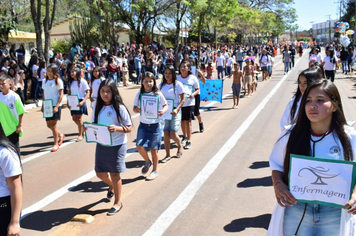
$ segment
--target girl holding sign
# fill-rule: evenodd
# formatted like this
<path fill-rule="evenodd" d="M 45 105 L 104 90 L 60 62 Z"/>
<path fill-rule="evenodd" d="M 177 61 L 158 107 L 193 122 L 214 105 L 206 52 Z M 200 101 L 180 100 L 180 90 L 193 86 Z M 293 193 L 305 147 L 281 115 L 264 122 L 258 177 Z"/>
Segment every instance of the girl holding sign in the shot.
<path fill-rule="evenodd" d="M 88 115 L 87 109 L 86 102 L 89 96 L 89 86 L 87 82 L 84 78 L 81 78 L 81 71 L 78 67 L 73 67 L 70 71 L 70 76 L 68 79 L 68 89 L 69 87 L 68 95 L 74 95 L 78 96 L 79 102 L 78 106 L 80 110 L 71 110 L 71 114 L 73 121 L 77 124 L 79 133 L 76 142 L 79 142 L 83 140 L 83 135 L 82 116 L 83 114 Z M 69 109 L 71 109 L 72 108 L 68 105 Z"/>
<path fill-rule="evenodd" d="M 356 214 L 356 190 L 353 185 L 349 187 L 354 190 L 349 201 L 346 197 L 343 209 L 328 205 L 322 204 L 298 202 L 288 188 L 288 184 L 290 171 L 294 173 L 297 170 L 290 169 L 290 154 L 302 155 L 334 160 L 347 161 L 355 161 L 355 148 L 356 132 L 353 128 L 348 126 L 343 112 L 341 99 L 338 91 L 334 83 L 325 79 L 311 83 L 307 88 L 302 98 L 299 112 L 297 118 L 296 124 L 284 132 L 275 145 L 269 158 L 270 168 L 272 171 L 272 177 L 276 199 L 278 204 L 272 217 L 267 235 L 354 235 L 349 231 L 353 229 L 354 221 L 350 219 L 350 213 Z M 309 183 L 316 181 L 313 175 Z"/>
<path fill-rule="evenodd" d="M 142 169 L 142 174 L 146 174 L 149 170 L 153 161 L 153 170 L 146 178 L 146 180 L 154 180 L 158 175 L 157 171 L 158 163 L 158 150 L 160 149 L 162 136 L 163 124 L 161 121 L 161 117 L 168 109 L 167 102 L 164 96 L 157 86 L 154 74 L 150 72 L 145 72 L 141 84 L 141 89 L 137 94 L 134 101 L 134 107 L 133 109 L 135 113 L 140 113 L 140 124 L 138 128 L 136 142 L 137 150 L 144 159 L 145 163 Z M 147 152 L 145 148 L 149 148 L 152 156 L 152 163 L 150 160 Z"/>
<path fill-rule="evenodd" d="M 298 77 L 298 85 L 297 90 L 295 94 L 291 100 L 289 101 L 280 121 L 280 123 L 281 131 L 285 130 L 285 126 L 290 124 L 294 122 L 297 116 L 301 99 L 308 85 L 313 81 L 323 78 L 322 72 L 321 74 L 320 72 L 320 68 L 318 67 L 311 67 L 301 72 Z"/>
<path fill-rule="evenodd" d="M 57 151 L 62 144 L 65 137 L 65 135 L 60 132 L 57 127 L 57 121 L 59 121 L 61 117 L 62 104 L 63 94 L 63 83 L 59 76 L 58 67 L 54 64 L 50 64 L 47 68 L 46 78 L 44 79 L 42 84 L 43 94 L 43 101 L 42 112 L 48 108 L 44 106 L 45 100 L 51 100 L 50 104 L 52 105 L 52 109 L 53 117 L 46 117 L 47 127 L 53 132 L 54 143 L 53 147 L 51 151 L 53 152 Z"/>
<path fill-rule="evenodd" d="M 96 104 L 97 97 L 99 96 L 99 87 L 102 81 L 106 79 L 105 78 L 101 70 L 101 67 L 97 66 L 92 71 L 90 85 L 90 95 L 89 95 L 91 103 L 91 106 L 93 110 L 92 115 L 92 121 L 94 121 L 95 108 Z"/>
<path fill-rule="evenodd" d="M 178 75 L 177 80 L 181 82 L 184 87 L 184 91 L 186 99 L 182 109 L 182 119 L 181 126 L 183 134 L 183 138 L 181 142 L 184 146 L 185 144 L 184 149 L 188 149 L 191 148 L 191 141 L 192 127 L 191 120 L 195 120 L 194 114 L 195 110 L 195 97 L 199 92 L 199 83 L 197 77 L 192 74 L 190 67 L 190 63 L 183 61 L 179 67 L 180 75 Z"/>
<path fill-rule="evenodd" d="M 121 198 L 122 182 L 120 174 L 126 170 L 125 159 L 127 148 L 127 138 L 126 133 L 131 132 L 132 124 L 130 114 L 128 110 L 124 104 L 117 88 L 114 80 L 110 78 L 101 82 L 99 89 L 99 94 L 97 101 L 94 118 L 94 123 L 108 126 L 108 129 L 112 136 L 113 141 L 112 146 L 104 146 L 98 143 L 96 147 L 95 160 L 95 169 L 97 177 L 110 186 L 107 194 L 107 198 L 110 199 L 115 195 L 114 205 L 106 215 L 112 215 L 120 211 L 122 207 Z"/>
<path fill-rule="evenodd" d="M 163 164 L 171 159 L 170 150 L 170 138 L 176 143 L 178 148 L 177 152 L 176 157 L 180 158 L 183 154 L 183 149 L 178 137 L 177 133 L 180 127 L 181 121 L 181 108 L 185 101 L 184 91 L 183 84 L 176 80 L 175 70 L 173 66 L 169 65 L 164 70 L 162 83 L 158 86 L 164 95 L 168 102 L 173 100 L 173 104 L 171 103 L 168 105 L 173 105 L 173 107 L 169 107 L 169 111 L 172 117 L 170 120 L 165 120 L 164 129 L 163 128 L 164 134 L 164 142 L 166 153 L 166 157 L 162 160 Z"/>

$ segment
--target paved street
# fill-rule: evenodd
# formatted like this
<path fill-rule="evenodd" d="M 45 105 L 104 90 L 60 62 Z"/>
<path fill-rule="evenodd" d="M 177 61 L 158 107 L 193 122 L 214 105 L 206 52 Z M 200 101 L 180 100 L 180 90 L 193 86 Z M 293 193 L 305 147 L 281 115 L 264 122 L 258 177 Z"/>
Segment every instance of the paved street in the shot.
<path fill-rule="evenodd" d="M 123 208 L 118 214 L 109 217 L 105 215 L 112 205 L 106 198 L 107 186 L 95 177 L 94 166 L 95 144 L 89 144 L 84 141 L 77 143 L 73 141 L 77 136 L 77 129 L 68 109 L 62 109 L 62 119 L 58 124 L 59 130 L 66 135 L 65 142 L 57 152 L 53 153 L 48 152 L 52 147 L 52 133 L 47 127 L 39 108 L 32 108 L 24 117 L 24 134 L 20 141 L 23 164 L 23 215 L 21 235 L 86 235 L 118 235 L 122 236 L 151 235 L 165 235 L 169 236 L 186 235 L 265 235 L 272 212 L 276 202 L 274 196 L 268 163 L 268 157 L 280 133 L 279 121 L 286 106 L 297 86 L 297 79 L 299 72 L 307 67 L 307 49 L 302 58 L 296 57 L 297 65 L 288 75 L 283 75 L 283 65 L 280 54 L 276 59 L 272 79 L 264 82 L 259 82 L 257 92 L 249 98 L 240 98 L 239 109 L 232 109 L 231 78 L 224 81 L 224 98 L 222 103 L 208 102 L 201 102 L 202 116 L 205 127 L 204 133 L 199 133 L 198 121 L 193 121 L 192 149 L 185 151 L 181 159 L 173 159 L 164 164 L 159 164 L 158 177 L 149 183 L 141 174 L 141 166 L 145 163 L 135 148 L 135 140 L 140 117 L 132 112 L 134 97 L 139 90 L 139 86 L 133 85 L 127 88 L 120 87 L 119 91 L 131 113 L 133 122 L 133 131 L 128 136 L 128 153 L 126 158 L 127 170 L 121 176 L 123 180 Z M 336 77 L 336 84 L 340 91 L 347 120 L 356 120 L 355 87 L 355 75 L 341 75 L 339 70 Z M 89 214 L 95 218 L 91 224 L 70 220 L 78 214 Z M 159 152 L 160 159 L 165 158 L 165 150 Z M 172 154 L 176 154 L 176 146 L 172 145 Z M 84 117 L 84 121 L 90 121 L 91 109 L 89 116 Z"/>

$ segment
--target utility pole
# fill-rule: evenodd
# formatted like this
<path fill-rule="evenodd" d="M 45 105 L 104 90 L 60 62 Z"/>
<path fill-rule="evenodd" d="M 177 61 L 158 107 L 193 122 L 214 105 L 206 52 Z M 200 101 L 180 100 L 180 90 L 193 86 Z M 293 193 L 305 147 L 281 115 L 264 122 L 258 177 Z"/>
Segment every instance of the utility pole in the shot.
<path fill-rule="evenodd" d="M 329 45 L 331 42 L 331 19 L 330 18 L 331 14 L 327 15 L 325 15 L 329 17 L 329 31 L 328 29 L 329 33 Z"/>

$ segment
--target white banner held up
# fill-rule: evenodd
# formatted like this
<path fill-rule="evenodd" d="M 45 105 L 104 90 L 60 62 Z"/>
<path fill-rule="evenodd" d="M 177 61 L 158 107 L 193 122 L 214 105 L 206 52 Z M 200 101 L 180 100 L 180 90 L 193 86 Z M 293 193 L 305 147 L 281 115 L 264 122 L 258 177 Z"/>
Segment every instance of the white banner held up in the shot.
<path fill-rule="evenodd" d="M 355 178 L 356 174 L 355 163 L 351 162 L 335 160 L 316 158 L 291 154 L 290 157 L 289 184 L 290 193 L 299 201 L 304 202 L 316 203 L 338 207 L 343 207 L 349 200 L 355 184 Z"/>

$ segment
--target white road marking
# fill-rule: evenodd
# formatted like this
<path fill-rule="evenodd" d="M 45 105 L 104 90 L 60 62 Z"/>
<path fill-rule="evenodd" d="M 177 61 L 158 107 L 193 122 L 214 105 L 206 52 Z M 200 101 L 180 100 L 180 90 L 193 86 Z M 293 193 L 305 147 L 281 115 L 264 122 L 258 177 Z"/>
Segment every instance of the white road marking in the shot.
<path fill-rule="evenodd" d="M 249 127 L 257 116 L 263 109 L 267 103 L 270 99 L 275 93 L 288 76 L 289 74 L 283 76 L 282 78 L 272 90 L 262 101 L 256 108 L 241 125 L 222 147 L 210 160 L 198 174 L 189 184 L 170 206 L 161 214 L 153 224 L 142 236 L 159 236 L 163 234 L 166 230 L 173 222 L 180 213 L 185 210 L 196 194 L 201 187 L 209 177 L 216 169 L 221 162 L 225 157 L 232 149 L 236 144 L 240 138 Z M 296 66 L 299 61 L 299 58 L 295 65 Z"/>

